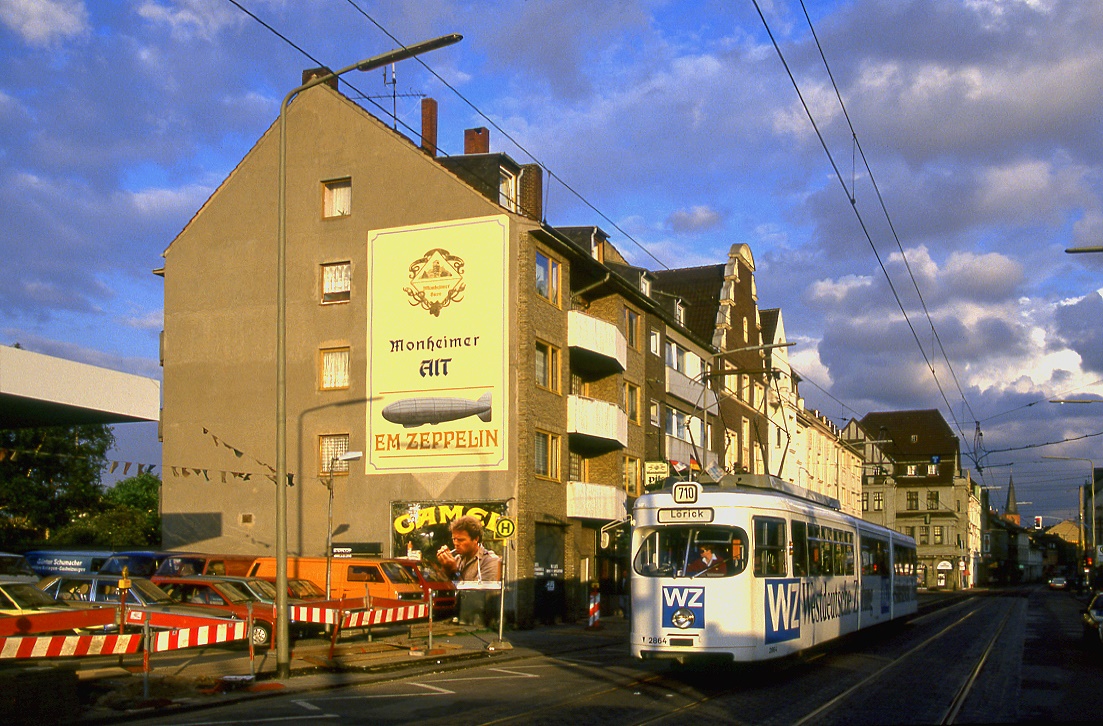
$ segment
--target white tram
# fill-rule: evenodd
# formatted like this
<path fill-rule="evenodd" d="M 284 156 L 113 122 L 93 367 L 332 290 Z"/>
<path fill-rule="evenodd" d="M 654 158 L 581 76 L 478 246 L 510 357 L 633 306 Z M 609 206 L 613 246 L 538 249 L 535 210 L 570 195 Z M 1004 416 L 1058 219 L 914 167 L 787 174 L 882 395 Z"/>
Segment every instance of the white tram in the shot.
<path fill-rule="evenodd" d="M 644 494 L 634 503 L 631 545 L 631 649 L 634 657 L 687 659 L 707 655 L 725 656 L 737 661 L 755 661 L 785 656 L 851 632 L 916 613 L 916 545 L 912 538 L 840 512 L 837 501 L 769 476 L 729 475 L 717 483 L 687 482 L 667 479 L 662 490 Z"/>

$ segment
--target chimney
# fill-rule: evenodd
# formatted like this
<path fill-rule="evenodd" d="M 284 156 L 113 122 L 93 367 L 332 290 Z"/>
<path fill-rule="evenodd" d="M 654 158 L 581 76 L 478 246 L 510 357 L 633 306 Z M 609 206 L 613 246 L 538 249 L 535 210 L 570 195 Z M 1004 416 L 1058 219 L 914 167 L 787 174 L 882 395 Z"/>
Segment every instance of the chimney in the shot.
<path fill-rule="evenodd" d="M 542 169 L 540 165 L 534 163 L 522 165 L 520 178 L 519 201 L 520 212 L 526 216 L 536 221 L 542 221 Z"/>
<path fill-rule="evenodd" d="M 490 152 L 489 131 L 484 127 L 464 130 L 464 154 L 484 154 Z"/>
<path fill-rule="evenodd" d="M 329 68 L 323 67 L 305 69 L 302 73 L 302 84 L 306 84 L 314 78 L 323 76 L 332 72 Z M 324 83 L 336 90 L 338 89 L 338 77 L 334 76 Z"/>
<path fill-rule="evenodd" d="M 423 98 L 421 102 L 421 122 L 422 126 L 421 139 L 421 148 L 432 157 L 436 157 L 437 151 L 438 107 L 434 98 Z"/>

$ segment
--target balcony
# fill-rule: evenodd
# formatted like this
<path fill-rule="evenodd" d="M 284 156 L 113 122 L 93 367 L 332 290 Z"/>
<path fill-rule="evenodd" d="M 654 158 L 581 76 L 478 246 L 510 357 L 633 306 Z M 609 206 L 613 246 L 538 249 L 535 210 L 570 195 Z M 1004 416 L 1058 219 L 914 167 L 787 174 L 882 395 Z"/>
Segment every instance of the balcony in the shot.
<path fill-rule="evenodd" d="M 699 442 L 696 449 L 690 443 L 669 435 L 664 435 L 666 459 L 689 465 L 692 459 L 698 456 L 703 457 L 704 461 L 699 460 L 702 470 L 706 469 L 713 464 L 718 463 L 718 455 L 714 452 L 708 450 Z"/>
<path fill-rule="evenodd" d="M 569 481 L 566 490 L 566 498 L 567 516 L 573 518 L 611 521 L 620 519 L 626 515 L 627 494 L 621 487 L 584 482 Z"/>
<path fill-rule="evenodd" d="M 703 381 L 693 379 L 667 365 L 666 370 L 666 391 L 688 403 L 694 407 L 694 411 L 704 410 L 706 413 L 716 415 L 718 407 L 718 398 L 715 392 L 707 387 Z"/>
<path fill-rule="evenodd" d="M 587 450 L 596 452 L 609 451 L 627 446 L 628 422 L 626 413 L 616 405 L 609 402 L 571 394 L 568 398 L 567 430 L 570 437 L 570 446 L 576 450 Z"/>
<path fill-rule="evenodd" d="M 598 319 L 576 310 L 568 311 L 568 345 L 570 349 L 572 369 L 589 371 L 602 375 L 608 375 L 624 371 L 627 364 L 627 347 L 625 337 L 616 326 L 603 320 Z"/>

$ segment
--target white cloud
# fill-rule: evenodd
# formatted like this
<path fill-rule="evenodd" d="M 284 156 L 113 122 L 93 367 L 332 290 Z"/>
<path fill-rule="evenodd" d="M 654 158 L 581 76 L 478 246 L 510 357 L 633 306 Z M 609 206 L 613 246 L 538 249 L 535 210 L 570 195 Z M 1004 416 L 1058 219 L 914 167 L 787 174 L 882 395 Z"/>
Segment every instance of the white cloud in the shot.
<path fill-rule="evenodd" d="M 137 9 L 138 15 L 155 24 L 162 24 L 168 26 L 175 38 L 199 37 L 205 40 L 213 40 L 221 30 L 228 26 L 238 25 L 248 19 L 246 15 L 231 5 L 220 0 L 171 0 L 167 2 L 154 0 L 144 0 Z"/>
<path fill-rule="evenodd" d="M 81 0 L 0 0 L 0 22 L 22 36 L 28 44 L 36 46 L 46 46 L 57 41 L 86 34 L 90 29 L 87 9 Z"/>
<path fill-rule="evenodd" d="M 681 233 L 692 233 L 715 228 L 721 225 L 724 219 L 724 215 L 707 205 L 698 205 L 688 209 L 681 209 L 676 211 L 669 216 L 666 223 L 673 231 Z"/>

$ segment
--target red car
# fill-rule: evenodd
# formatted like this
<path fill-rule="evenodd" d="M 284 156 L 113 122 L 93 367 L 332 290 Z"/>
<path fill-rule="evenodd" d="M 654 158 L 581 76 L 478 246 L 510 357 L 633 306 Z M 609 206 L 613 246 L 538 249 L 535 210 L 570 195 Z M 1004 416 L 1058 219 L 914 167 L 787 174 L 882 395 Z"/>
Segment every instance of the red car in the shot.
<path fill-rule="evenodd" d="M 452 581 L 437 564 L 426 560 L 399 558 L 391 560 L 400 565 L 417 579 L 425 593 L 427 600 L 431 590 L 433 599 L 433 617 L 445 616 L 449 617 L 455 613 L 457 604 L 456 587 Z"/>
<path fill-rule="evenodd" d="M 251 602 L 252 606 L 253 625 L 250 637 L 254 646 L 264 646 L 269 644 L 275 628 L 275 611 L 271 604 L 255 600 L 246 590 L 236 583 L 207 577 L 178 577 L 156 576 L 152 580 L 175 602 L 199 606 L 242 620 L 248 620 Z"/>

